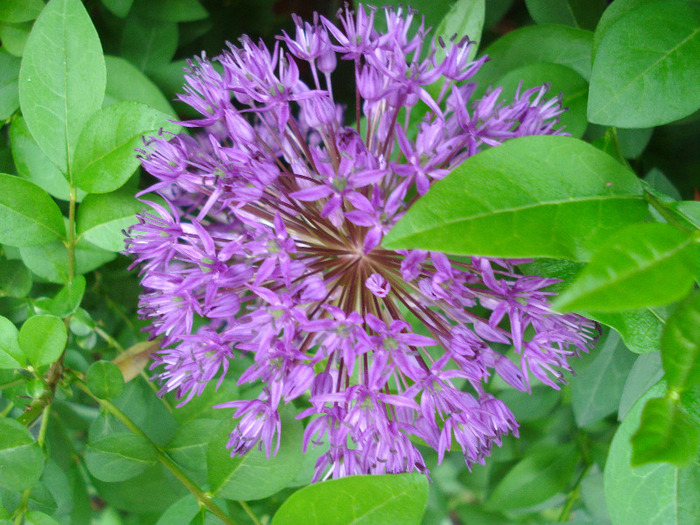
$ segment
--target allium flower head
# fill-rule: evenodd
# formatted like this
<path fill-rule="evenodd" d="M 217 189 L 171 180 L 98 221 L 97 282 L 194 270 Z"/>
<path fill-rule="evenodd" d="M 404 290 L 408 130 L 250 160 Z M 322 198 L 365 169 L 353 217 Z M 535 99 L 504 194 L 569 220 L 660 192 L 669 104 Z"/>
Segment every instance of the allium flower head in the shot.
<path fill-rule="evenodd" d="M 437 451 L 440 461 L 449 449 L 461 448 L 467 465 L 482 462 L 505 433 L 517 434 L 517 423 L 505 404 L 486 391 L 486 384 L 494 372 L 515 388 L 528 391 L 534 379 L 558 389 L 569 357 L 589 348 L 593 324 L 578 316 L 553 313 L 548 306 L 548 287 L 555 280 L 518 275 L 513 261 L 381 248 L 382 238 L 418 197 L 468 157 L 511 138 L 537 134 L 557 134 L 560 99 L 545 99 L 547 86 L 520 91 L 510 103 L 499 103 L 500 88 L 473 101 L 474 84 L 468 82 L 486 59 L 469 60 L 469 39 L 433 40 L 414 12 L 388 9 L 383 12 L 359 6 L 356 12 L 341 10 L 338 24 L 321 16 L 308 23 L 296 18 L 295 36 L 284 33 L 271 49 L 246 37 L 212 61 L 203 56 L 191 63 L 182 100 L 200 113 L 202 117 L 181 123 L 204 133 L 151 138 L 142 154 L 143 167 L 159 181 L 149 189 L 166 199 L 167 207 L 152 203 L 154 212 L 141 215 L 126 244 L 142 274 L 141 316 L 150 320 L 150 337 L 163 337 L 155 362 L 164 393 L 174 390 L 184 403 L 201 393 L 210 381 L 224 379 L 231 361 L 248 355 L 253 363 L 237 380 L 264 385 L 257 400 L 231 400 L 238 422 L 227 443 L 233 454 L 244 454 L 257 445 L 275 454 L 282 429 L 279 410 L 296 398 L 308 406 L 297 416 L 306 421 L 304 449 L 326 442 L 330 448 L 317 462 L 315 479 L 370 473 L 428 472 L 415 442 L 421 441 Z M 335 97 L 331 77 L 340 59 L 353 64 L 357 101 L 348 118 Z M 386 17 L 386 32 L 378 32 L 373 25 L 379 16 Z"/>

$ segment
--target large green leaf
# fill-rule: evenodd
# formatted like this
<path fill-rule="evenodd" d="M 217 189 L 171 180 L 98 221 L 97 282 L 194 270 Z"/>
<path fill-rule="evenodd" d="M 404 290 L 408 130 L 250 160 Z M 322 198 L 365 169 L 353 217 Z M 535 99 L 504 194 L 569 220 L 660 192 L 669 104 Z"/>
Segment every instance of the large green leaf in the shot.
<path fill-rule="evenodd" d="M 312 485 L 295 492 L 277 511 L 272 521 L 272 525 L 295 525 L 301 523 L 312 525 L 370 525 L 419 524 L 426 507 L 428 496 L 428 483 L 426 477 L 420 474 L 401 474 L 399 475 L 353 476 Z"/>
<path fill-rule="evenodd" d="M 517 463 L 496 486 L 486 502 L 486 508 L 493 510 L 502 510 L 524 508 L 538 504 L 552 497 L 566 488 L 578 462 L 578 456 L 574 443 L 558 445 L 544 445 L 528 450 L 524 458 Z"/>
<path fill-rule="evenodd" d="M 156 134 L 160 128 L 173 132 L 179 131 L 179 126 L 171 124 L 168 120 L 168 116 L 144 104 L 136 102 L 122 102 L 101 109 L 92 116 L 85 126 L 79 138 L 75 156 L 74 171 L 74 182 L 85 191 L 92 193 L 107 193 L 120 188 L 129 178 L 140 164 L 134 150 L 143 144 L 141 138 L 144 134 Z"/>
<path fill-rule="evenodd" d="M 660 351 L 645 354 L 638 357 L 628 375 L 625 382 L 618 409 L 618 420 L 622 421 L 637 400 L 662 378 L 663 374 Z"/>
<path fill-rule="evenodd" d="M 689 465 L 696 457 L 700 443 L 700 430 L 697 426 L 684 412 L 679 404 L 667 397 L 649 399 L 643 410 L 640 427 L 631 439 L 633 449 L 632 460 L 632 465 L 636 466 L 661 461 L 674 464 L 681 467 Z"/>
<path fill-rule="evenodd" d="M 697 489 L 700 476 L 700 466 L 697 462 L 683 469 L 666 463 L 657 463 L 635 467 L 631 467 L 632 449 L 630 439 L 639 426 L 642 411 L 647 399 L 664 394 L 665 388 L 663 384 L 658 384 L 647 392 L 632 408 L 616 433 L 611 444 L 605 469 L 605 495 L 612 523 L 619 525 L 695 525 L 700 511 L 700 493 Z"/>
<path fill-rule="evenodd" d="M 617 411 L 627 377 L 637 356 L 628 350 L 615 332 L 610 331 L 604 343 L 600 345 L 587 356 L 576 367 L 577 376 L 571 380 L 571 392 L 572 406 L 576 422 L 579 427 L 584 427 L 598 421 L 604 417 Z"/>
<path fill-rule="evenodd" d="M 156 450 L 150 442 L 144 437 L 127 432 L 118 432 L 88 443 L 85 452 L 85 462 L 90 473 L 95 477 L 103 481 L 110 482 L 123 481 L 137 476 L 157 462 Z"/>
<path fill-rule="evenodd" d="M 44 457 L 40 448 L 29 431 L 18 421 L 8 418 L 0 418 L 0 486 L 15 491 L 20 491 L 32 486 L 38 481 L 42 473 L 44 462 Z"/>
<path fill-rule="evenodd" d="M 647 307 L 643 309 L 619 312 L 586 312 L 585 316 L 604 324 L 616 330 L 620 335 L 626 347 L 631 351 L 639 354 L 643 354 L 659 350 L 662 331 L 666 321 L 655 309 Z"/>
<path fill-rule="evenodd" d="M 37 19 L 27 42 L 21 67 L 19 81 L 19 93 L 22 112 L 32 135 L 46 155 L 64 172 L 68 171 L 80 132 L 92 113 L 100 107 L 104 98 L 105 82 L 105 68 L 100 41 L 96 31 L 80 0 L 51 0 Z"/>
<path fill-rule="evenodd" d="M 67 249 L 63 242 L 57 241 L 52 243 L 20 248 L 20 254 L 25 265 L 37 275 L 51 282 L 65 284 L 70 281 L 69 268 L 69 257 Z M 76 246 L 75 255 L 75 274 L 85 274 L 114 259 L 116 254 L 94 246 L 85 239 L 81 239 Z"/>
<path fill-rule="evenodd" d="M 25 297 L 31 289 L 32 285 L 32 281 L 31 272 L 23 265 L 21 261 L 15 260 L 0 260 L 0 296 Z"/>
<path fill-rule="evenodd" d="M 604 12 L 595 29 L 593 41 L 592 53 L 592 57 L 595 58 L 598 48 L 603 37 L 610 27 L 629 11 L 644 4 L 652 2 L 657 0 L 614 0 L 607 8 Z"/>
<path fill-rule="evenodd" d="M 602 38 L 593 64 L 588 109 L 589 121 L 601 124 L 633 128 L 651 127 L 674 121 L 691 114 L 700 107 L 700 92 L 697 87 L 700 76 L 700 61 L 696 60 L 700 53 L 700 7 L 697 3 L 674 0 L 661 0 L 641 6 L 626 13 L 610 27 Z"/>
<path fill-rule="evenodd" d="M 7 23 L 18 23 L 30 21 L 36 19 L 44 6 L 43 0 L 3 0 L 0 4 L 0 21 Z"/>
<path fill-rule="evenodd" d="M 67 340 L 67 331 L 64 322 L 56 316 L 38 315 L 30 318 L 23 324 L 19 332 L 19 344 L 29 361 L 37 368 L 52 363 L 57 360 L 64 351 Z"/>
<path fill-rule="evenodd" d="M 635 175 L 610 157 L 584 142 L 561 136 L 536 136 L 515 139 L 471 157 L 444 179 L 436 183 L 429 192 L 415 203 L 384 239 L 383 244 L 387 249 L 418 248 L 457 254 L 505 257 L 552 257 L 583 261 L 590 258 L 593 249 L 616 228 L 642 220 L 646 214 L 647 207 L 641 196 L 641 186 Z"/>
<path fill-rule="evenodd" d="M 177 462 L 181 465 L 190 470 L 203 472 L 207 469 L 207 447 L 211 437 L 220 422 L 218 419 L 206 418 L 208 419 L 196 419 L 179 425 L 172 440 L 168 444 L 166 448 L 169 455 Z"/>
<path fill-rule="evenodd" d="M 230 420 L 223 420 L 213 434 L 208 446 L 207 455 L 208 476 L 211 493 L 215 496 L 227 499 L 240 500 L 252 500 L 268 497 L 283 488 L 297 476 L 302 464 L 302 424 L 287 410 L 282 417 L 282 426 L 279 451 L 276 456 L 267 457 L 264 451 L 255 448 L 242 457 L 230 457 L 230 451 L 226 447 L 233 425 Z"/>
<path fill-rule="evenodd" d="M 176 119 L 176 113 L 167 99 L 156 85 L 138 69 L 125 59 L 112 56 L 105 56 L 105 60 L 107 75 L 107 83 L 104 104 L 109 105 L 124 101 L 134 101 L 146 104 Z"/>
<path fill-rule="evenodd" d="M 131 15 L 127 20 L 122 34 L 121 55 L 130 61 L 140 70 L 144 71 L 170 63 L 176 51 L 178 42 L 178 28 L 175 22 L 164 22 L 154 23 L 150 20 L 137 15 Z"/>
<path fill-rule="evenodd" d="M 0 242 L 6 244 L 19 247 L 39 245 L 63 237 L 65 233 L 63 218 L 60 210 L 50 196 L 33 183 L 16 176 L 0 173 Z"/>
<path fill-rule="evenodd" d="M 552 97 L 562 94 L 562 106 L 568 108 L 561 116 L 561 124 L 566 132 L 579 139 L 584 133 L 588 124 L 586 116 L 586 108 L 588 93 L 588 84 L 580 75 L 570 68 L 559 64 L 546 62 L 537 62 L 524 65 L 507 73 L 495 83 L 504 88 L 500 98 L 506 102 L 513 100 L 516 91 L 521 85 L 521 91 L 547 83 L 551 86 L 547 96 Z"/>
<path fill-rule="evenodd" d="M 208 13 L 198 0 L 135 0 L 133 10 L 137 13 L 145 17 L 168 22 L 189 22 L 202 19 L 208 17 Z"/>
<path fill-rule="evenodd" d="M 483 52 L 491 58 L 482 67 L 474 78 L 480 84 L 479 88 L 482 93 L 489 85 L 494 85 L 496 81 L 508 72 L 529 63 L 538 62 L 556 63 L 571 68 L 588 81 L 591 74 L 591 49 L 593 34 L 588 31 L 560 25 L 548 25 L 529 26 L 518 29 L 499 38 Z"/>
<path fill-rule="evenodd" d="M 136 215 L 148 207 L 133 197 L 133 192 L 127 189 L 123 189 L 112 193 L 87 196 L 79 208 L 77 223 L 77 233 L 95 245 L 106 250 L 117 252 L 124 250 L 124 231 L 137 222 Z"/>
<path fill-rule="evenodd" d="M 26 43 L 33 25 L 33 22 L 23 22 L 25 23 L 11 24 L 0 24 L 0 39 L 3 49 L 9 53 L 17 57 L 21 57 L 23 55 Z"/>
<path fill-rule="evenodd" d="M 620 311 L 670 303 L 685 296 L 693 285 L 692 243 L 693 236 L 666 224 L 658 223 L 642 223 L 629 226 L 613 235 L 593 256 L 590 262 L 579 275 L 575 282 L 554 301 L 553 307 L 560 310 Z"/>
<path fill-rule="evenodd" d="M 700 293 L 696 291 L 688 299 L 683 302 L 669 318 L 666 328 L 662 336 L 661 351 L 663 365 L 669 388 L 678 391 L 688 390 L 700 384 Z"/>
<path fill-rule="evenodd" d="M 478 50 L 483 28 L 485 16 L 485 0 L 458 0 L 444 16 L 442 20 L 435 30 L 435 35 L 441 37 L 446 41 L 457 35 L 457 41 L 463 37 L 468 37 L 473 42 L 469 57 L 473 58 Z M 442 52 L 438 49 L 438 57 Z"/>

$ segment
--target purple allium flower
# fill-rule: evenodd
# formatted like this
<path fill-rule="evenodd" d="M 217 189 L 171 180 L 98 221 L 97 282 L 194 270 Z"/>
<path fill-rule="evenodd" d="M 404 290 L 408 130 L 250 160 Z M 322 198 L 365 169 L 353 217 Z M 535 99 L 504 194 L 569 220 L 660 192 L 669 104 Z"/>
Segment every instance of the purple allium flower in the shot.
<path fill-rule="evenodd" d="M 256 445 L 275 454 L 282 428 L 278 409 L 296 399 L 308 406 L 297 416 L 307 421 L 303 449 L 325 442 L 331 448 L 317 461 L 315 480 L 364 473 L 428 472 L 415 442 L 424 442 L 442 456 L 454 446 L 462 449 L 467 466 L 482 462 L 505 433 L 517 434 L 518 425 L 508 408 L 485 389 L 493 372 L 515 388 L 528 392 L 534 379 L 558 389 L 569 358 L 592 346 L 593 323 L 578 316 L 553 313 L 548 306 L 548 287 L 556 280 L 518 275 L 515 261 L 383 249 L 380 241 L 415 200 L 468 157 L 516 136 L 559 133 L 560 98 L 546 99 L 547 86 L 520 91 L 509 104 L 499 102 L 501 89 L 490 90 L 481 99 L 471 100 L 476 86 L 468 81 L 486 59 L 469 60 L 470 40 L 427 41 L 427 31 L 410 12 L 361 8 L 339 12 L 340 25 L 320 16 L 309 23 L 296 18 L 296 36 L 282 35 L 272 49 L 244 37 L 212 62 L 202 55 L 187 71 L 185 93 L 179 97 L 202 115 L 182 125 L 205 129 L 194 138 L 187 135 L 151 138 L 142 154 L 143 167 L 158 180 L 149 190 L 165 198 L 167 207 L 155 204 L 131 230 L 126 249 L 141 269 L 143 288 L 139 314 L 150 321 L 150 337 L 163 337 L 155 362 L 163 393 L 174 391 L 186 403 L 216 377 L 220 384 L 232 360 L 248 355 L 253 363 L 237 381 L 263 383 L 259 399 L 230 401 L 239 421 L 227 443 L 233 454 L 245 454 Z M 339 58 L 354 65 L 356 91 L 355 124 L 348 126 L 330 83 Z M 373 21 L 385 15 L 387 32 L 377 32 Z"/>

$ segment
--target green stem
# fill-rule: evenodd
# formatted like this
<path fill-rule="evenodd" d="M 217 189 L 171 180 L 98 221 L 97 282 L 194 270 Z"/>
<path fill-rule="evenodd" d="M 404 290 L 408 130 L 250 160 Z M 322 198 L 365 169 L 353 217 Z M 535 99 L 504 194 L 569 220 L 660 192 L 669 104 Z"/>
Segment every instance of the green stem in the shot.
<path fill-rule="evenodd" d="M 644 198 L 668 223 L 668 224 L 678 228 L 684 231 L 689 231 L 688 227 L 679 219 L 673 211 L 669 210 L 668 206 L 661 200 L 649 192 L 645 190 Z"/>
<path fill-rule="evenodd" d="M 146 439 L 156 450 L 157 458 L 196 498 L 200 505 L 204 506 L 224 523 L 228 525 L 237 525 L 213 500 L 211 495 L 201 490 L 180 468 L 167 454 L 163 449 L 154 442 L 124 413 L 118 407 L 108 400 L 100 399 L 92 394 L 84 381 L 78 377 L 74 377 L 73 384 L 92 398 L 104 409 L 108 411 L 124 424 L 130 431 Z"/>
<path fill-rule="evenodd" d="M 75 217 L 75 211 L 77 199 L 77 190 L 75 186 L 71 185 L 70 188 L 68 225 L 68 238 L 66 246 L 68 253 L 68 260 L 69 282 L 72 282 L 75 275 L 75 250 L 77 242 L 76 240 Z"/>
<path fill-rule="evenodd" d="M 238 502 L 246 513 L 251 519 L 254 523 L 256 525 L 262 525 L 245 501 L 238 501 Z"/>

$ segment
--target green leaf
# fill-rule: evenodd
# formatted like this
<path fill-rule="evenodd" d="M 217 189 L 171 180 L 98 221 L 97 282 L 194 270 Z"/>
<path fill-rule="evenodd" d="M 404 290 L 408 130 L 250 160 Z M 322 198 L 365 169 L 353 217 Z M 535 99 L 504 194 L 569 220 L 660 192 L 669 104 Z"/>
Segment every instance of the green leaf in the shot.
<path fill-rule="evenodd" d="M 665 388 L 663 384 L 658 384 L 651 389 L 633 406 L 613 438 L 604 472 L 605 477 L 604 484 L 606 499 L 612 523 L 619 525 L 689 525 L 697 523 L 697 517 L 700 512 L 700 494 L 697 489 L 700 476 L 700 466 L 697 462 L 683 469 L 666 463 L 660 463 L 631 467 L 632 449 L 630 439 L 639 426 L 643 407 L 648 399 L 664 394 Z"/>
<path fill-rule="evenodd" d="M 673 210 L 676 214 L 680 216 L 689 224 L 698 229 L 700 229 L 700 201 L 681 201 L 679 202 L 674 202 L 669 204 L 669 208 Z"/>
<path fill-rule="evenodd" d="M 31 511 L 26 514 L 25 519 L 25 525 L 60 525 L 59 522 L 50 516 L 42 512 L 38 511 Z"/>
<path fill-rule="evenodd" d="M 522 84 L 521 91 L 548 83 L 552 85 L 547 95 L 551 98 L 562 94 L 562 106 L 569 108 L 561 117 L 561 124 L 566 132 L 577 138 L 582 137 L 588 125 L 586 114 L 586 109 L 588 94 L 588 84 L 580 75 L 570 68 L 559 64 L 544 62 L 538 62 L 525 65 L 508 72 L 495 83 L 503 88 L 500 99 L 506 102 L 512 101 L 518 87 Z"/>
<path fill-rule="evenodd" d="M 44 7 L 42 0 L 3 0 L 0 4 L 0 21 L 6 23 L 18 23 L 30 21 L 36 19 L 39 14 Z"/>
<path fill-rule="evenodd" d="M 558 25 L 540 25 L 524 27 L 511 32 L 499 38 L 482 53 L 489 56 L 491 60 L 484 64 L 474 78 L 479 84 L 479 92 L 483 93 L 489 85 L 495 85 L 496 81 L 508 72 L 529 63 L 542 62 L 556 63 L 571 68 L 585 79 L 590 79 L 591 71 L 591 47 L 593 34 L 589 31 Z"/>
<path fill-rule="evenodd" d="M 692 261 L 692 236 L 669 225 L 658 223 L 640 223 L 623 229 L 612 236 L 593 256 L 590 262 L 579 275 L 576 281 L 553 302 L 553 308 L 560 310 L 589 310 L 601 312 L 626 310 L 670 303 L 684 297 L 693 286 Z"/>
<path fill-rule="evenodd" d="M 384 239 L 383 244 L 387 249 L 419 248 L 457 254 L 503 257 L 550 257 L 584 261 L 590 258 L 591 250 L 614 230 L 622 226 L 642 220 L 648 209 L 641 196 L 641 187 L 636 177 L 613 159 L 584 142 L 561 136 L 534 136 L 514 139 L 469 158 L 415 203 Z"/>
<path fill-rule="evenodd" d="M 281 418 L 282 424 L 279 450 L 276 456 L 272 456 L 268 459 L 264 452 L 255 448 L 242 457 L 230 457 L 230 451 L 226 447 L 233 425 L 230 420 L 223 420 L 213 434 L 208 446 L 207 457 L 208 479 L 212 495 L 223 498 L 244 501 L 265 498 L 275 493 L 283 488 L 297 476 L 302 464 L 302 437 L 303 431 L 301 423 L 295 419 L 290 412 L 284 412 Z"/>
<path fill-rule="evenodd" d="M 0 121 L 4 121 L 19 109 L 18 81 L 20 62 L 18 58 L 11 55 L 4 48 L 0 50 Z"/>
<path fill-rule="evenodd" d="M 619 312 L 586 312 L 585 316 L 615 329 L 620 335 L 626 347 L 631 351 L 639 354 L 643 354 L 659 350 L 662 331 L 665 324 L 664 320 L 653 308 Z"/>
<path fill-rule="evenodd" d="M 700 293 L 696 290 L 690 297 L 681 304 L 669 318 L 666 328 L 662 336 L 661 345 L 662 362 L 669 388 L 676 391 L 688 390 L 700 384 Z"/>
<path fill-rule="evenodd" d="M 137 68 L 123 58 L 111 56 L 105 56 L 105 61 L 107 74 L 106 89 L 104 105 L 110 105 L 122 101 L 134 101 L 144 103 L 165 114 L 176 119 L 177 115 L 169 102 L 157 86 Z"/>
<path fill-rule="evenodd" d="M 539 24 L 561 24 L 591 30 L 595 28 L 598 20 L 605 9 L 606 4 L 604 0 L 526 0 L 525 2 L 528 10 L 533 19 Z"/>
<path fill-rule="evenodd" d="M 635 362 L 626 380 L 620 400 L 618 411 L 618 420 L 621 422 L 637 400 L 663 377 L 663 372 L 660 350 L 652 353 L 641 355 Z"/>
<path fill-rule="evenodd" d="M 196 499 L 192 494 L 188 494 L 181 499 L 171 505 L 159 518 L 155 525 L 189 525 L 191 520 L 195 518 L 199 511 L 200 507 Z"/>
<path fill-rule="evenodd" d="M 10 138 L 12 146 L 12 154 L 15 165 L 19 174 L 37 185 L 56 198 L 68 201 L 70 197 L 70 188 L 67 179 L 54 163 L 43 153 L 27 128 L 24 118 L 19 116 L 13 120 L 10 129 Z M 86 194 L 78 189 L 78 202 Z"/>
<path fill-rule="evenodd" d="M 595 58 L 599 46 L 602 38 L 612 25 L 625 15 L 628 11 L 645 4 L 652 2 L 657 0 L 614 0 L 604 12 L 595 29 L 592 51 L 592 57 Z"/>
<path fill-rule="evenodd" d="M 61 241 L 51 243 L 38 246 L 20 248 L 20 254 L 25 265 L 37 275 L 51 282 L 65 284 L 69 283 L 69 260 L 67 248 Z M 82 238 L 77 244 L 75 253 L 76 259 L 75 273 L 79 275 L 87 273 L 114 259 L 117 254 L 100 249 Z"/>
<path fill-rule="evenodd" d="M 588 426 L 617 411 L 627 377 L 634 363 L 637 356 L 626 349 L 620 338 L 615 332 L 610 331 L 604 343 L 600 345 L 587 356 L 583 357 L 576 367 L 576 376 L 571 381 L 571 394 L 572 406 L 577 425 L 580 428 Z"/>
<path fill-rule="evenodd" d="M 112 193 L 87 196 L 78 209 L 77 222 L 77 234 L 99 247 L 109 251 L 118 252 L 124 250 L 125 234 L 122 232 L 137 222 L 136 214 L 145 210 L 148 206 L 134 198 L 132 190 L 122 189 Z"/>
<path fill-rule="evenodd" d="M 178 28 L 176 23 L 160 22 L 156 24 L 151 20 L 132 14 L 127 20 L 122 34 L 121 55 L 143 72 L 170 63 L 176 52 L 178 41 Z"/>
<path fill-rule="evenodd" d="M 470 41 L 474 42 L 469 54 L 470 59 L 473 59 L 479 47 L 485 18 L 485 0 L 457 0 L 452 6 L 442 19 L 440 23 L 437 27 L 434 34 L 443 38 L 445 42 L 449 41 L 455 34 L 458 42 L 463 37 L 468 37 Z M 442 48 L 438 48 L 437 56 L 442 57 Z"/>
<path fill-rule="evenodd" d="M 57 317 L 46 315 L 37 315 L 28 319 L 22 326 L 19 332 L 19 343 L 22 350 L 32 364 L 37 368 L 52 363 L 57 360 L 64 351 L 67 340 L 67 331 L 64 322 Z"/>
<path fill-rule="evenodd" d="M 51 300 L 49 313 L 58 317 L 66 317 L 74 313 L 78 308 L 82 301 L 86 285 L 85 277 L 81 275 L 77 275 L 72 282 L 63 287 L 55 297 Z"/>
<path fill-rule="evenodd" d="M 156 134 L 160 128 L 176 133 L 180 128 L 168 122 L 168 116 L 144 104 L 136 102 L 122 102 L 101 109 L 92 116 L 81 133 L 75 155 L 75 169 L 74 182 L 84 190 L 90 193 L 107 193 L 120 188 L 129 178 L 140 164 L 134 150 L 143 144 L 141 137 L 145 134 Z"/>
<path fill-rule="evenodd" d="M 503 510 L 525 508 L 538 504 L 565 490 L 575 469 L 578 462 L 578 456 L 574 443 L 558 445 L 544 444 L 540 447 L 534 447 L 529 450 L 524 458 L 515 465 L 496 486 L 486 502 L 486 508 L 492 510 Z"/>
<path fill-rule="evenodd" d="M 296 492 L 284 502 L 274 515 L 271 525 L 295 525 L 301 523 L 312 525 L 370 525 L 419 524 L 426 507 L 428 496 L 428 483 L 426 477 L 420 474 L 401 474 L 397 475 L 380 475 L 352 476 L 311 485 Z"/>
<path fill-rule="evenodd" d="M 166 450 L 173 460 L 188 469 L 198 472 L 202 472 L 206 471 L 207 465 L 207 446 L 213 433 L 221 421 L 217 419 L 196 419 L 179 425 L 172 440 L 167 445 Z"/>
<path fill-rule="evenodd" d="M 86 381 L 89 389 L 95 396 L 101 399 L 106 399 L 117 398 L 123 393 L 125 384 L 123 376 L 119 368 L 114 364 L 108 361 L 97 361 L 90 366 L 86 373 Z"/>
<path fill-rule="evenodd" d="M 13 260 L 0 260 L 0 296 L 4 295 L 14 297 L 25 297 L 31 289 L 32 285 L 32 281 L 31 272 L 23 265 L 21 261 Z"/>
<path fill-rule="evenodd" d="M 156 449 L 145 437 L 127 432 L 119 432 L 104 437 L 95 441 L 91 441 L 87 444 L 84 457 L 89 472 L 97 479 L 108 482 L 123 481 L 137 476 L 156 463 L 157 459 Z"/>
<path fill-rule="evenodd" d="M 654 398 L 647 401 L 643 411 L 640 426 L 636 433 L 631 437 L 632 449 L 632 465 L 636 466 L 656 462 L 666 462 L 682 467 L 690 464 L 696 456 L 700 442 L 700 430 L 688 416 L 683 411 L 679 405 L 669 398 Z"/>
<path fill-rule="evenodd" d="M 592 69 L 588 113 L 589 120 L 596 123 L 631 128 L 651 127 L 674 121 L 691 114 L 700 107 L 700 93 L 697 89 L 697 82 L 700 77 L 700 62 L 696 59 L 700 52 L 700 6 L 695 3 L 672 0 L 661 0 L 643 5 L 626 13 L 607 30 L 600 43 Z"/>
<path fill-rule="evenodd" d="M 206 18 L 210 15 L 198 0 L 135 0 L 133 8 L 135 12 L 145 17 L 168 22 L 190 22 Z"/>
<path fill-rule="evenodd" d="M 19 345 L 19 333 L 14 324 L 7 318 L 0 316 L 0 369 L 12 369 L 24 367 L 26 363 L 26 358 Z"/>
<path fill-rule="evenodd" d="M 27 42 L 20 72 L 19 85 L 20 105 L 29 130 L 43 151 L 64 173 L 68 171 L 80 132 L 92 113 L 102 105 L 105 87 L 105 67 L 99 38 L 90 18 L 80 0 L 51 0 L 36 21 Z"/>
<path fill-rule="evenodd" d="M 40 448 L 29 431 L 18 421 L 8 418 L 0 418 L 0 486 L 15 491 L 21 491 L 36 484 L 42 474 L 44 463 L 44 457 Z"/>
<path fill-rule="evenodd" d="M 61 212 L 55 202 L 40 188 L 31 182 L 15 176 L 0 173 L 0 243 L 21 247 L 37 245 L 52 241 L 65 235 L 65 229 Z"/>
<path fill-rule="evenodd" d="M 34 23 L 32 22 L 23 22 L 25 23 L 13 24 L 0 24 L 0 39 L 3 49 L 9 53 L 17 57 L 21 57 L 23 55 L 27 40 Z"/>
<path fill-rule="evenodd" d="M 108 9 L 116 16 L 120 18 L 125 18 L 128 14 L 132 6 L 134 0 L 102 0 L 103 5 Z"/>

